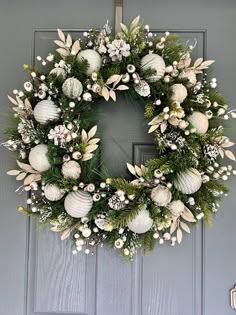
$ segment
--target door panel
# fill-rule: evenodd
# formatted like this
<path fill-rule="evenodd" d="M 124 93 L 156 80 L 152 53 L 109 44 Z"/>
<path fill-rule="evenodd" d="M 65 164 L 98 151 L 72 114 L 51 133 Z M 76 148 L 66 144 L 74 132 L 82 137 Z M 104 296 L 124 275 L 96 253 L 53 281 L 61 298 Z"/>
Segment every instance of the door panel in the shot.
<path fill-rule="evenodd" d="M 98 248 L 92 256 L 79 255 L 72 257 L 69 243 L 60 241 L 58 235 L 46 230 L 42 231 L 38 230 L 35 223 L 14 212 L 18 203 L 25 203 L 26 195 L 12 197 L 17 186 L 12 179 L 4 175 L 4 170 L 13 167 L 14 161 L 8 158 L 9 153 L 0 147 L 0 164 L 0 193 L 1 209 L 0 232 L 0 315 L 41 315 L 46 314 L 121 315 L 229 315 L 233 312 L 229 306 L 228 290 L 235 284 L 236 278 L 235 268 L 236 256 L 234 241 L 236 239 L 234 202 L 235 180 L 230 183 L 232 191 L 229 198 L 224 201 L 221 212 L 216 221 L 214 228 L 204 231 L 199 225 L 190 236 L 186 236 L 181 245 L 174 248 L 167 246 L 157 246 L 155 250 L 146 257 L 137 256 L 132 264 L 127 263 L 117 253 L 106 248 Z M 2 43 L 0 53 L 0 85 L 1 113 L 5 114 L 8 102 L 6 96 L 14 87 L 19 88 L 26 77 L 21 70 L 21 65 L 35 60 L 36 55 L 45 56 L 53 46 L 57 27 L 72 31 L 74 37 L 82 34 L 82 30 L 103 25 L 107 17 L 114 26 L 114 2 L 106 0 L 95 1 L 91 0 L 11 0 L 1 0 L 0 9 L 0 38 Z M 230 103 L 234 106 L 234 86 L 235 68 L 234 55 L 236 44 L 234 37 L 236 5 L 235 1 L 208 0 L 192 1 L 183 0 L 158 2 L 154 0 L 124 0 L 124 17 L 125 23 L 140 14 L 150 26 L 159 31 L 172 30 L 180 35 L 184 42 L 196 38 L 198 44 L 194 57 L 206 55 L 217 60 L 214 74 Z M 102 138 L 102 161 L 111 175 L 127 176 L 125 162 L 140 164 L 155 154 L 152 138 L 148 136 L 143 115 L 143 104 L 121 96 L 117 103 L 101 101 L 95 105 L 94 109 L 99 111 L 99 131 Z M 2 132 L 8 122 L 4 116 L 0 126 Z M 230 131 L 231 137 L 235 140 L 236 130 L 234 124 Z M 1 142 L 5 139 L 1 132 L 0 137 Z"/>

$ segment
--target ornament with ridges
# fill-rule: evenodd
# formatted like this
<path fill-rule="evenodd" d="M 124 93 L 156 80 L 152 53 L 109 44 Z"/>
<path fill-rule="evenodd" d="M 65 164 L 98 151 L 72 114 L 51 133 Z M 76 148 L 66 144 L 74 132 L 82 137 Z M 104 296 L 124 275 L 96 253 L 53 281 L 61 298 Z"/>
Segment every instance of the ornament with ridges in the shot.
<path fill-rule="evenodd" d="M 36 104 L 36 105 L 34 109 L 34 116 L 35 120 L 41 124 L 45 124 L 49 122 L 49 121 L 53 121 L 58 119 L 60 115 L 59 114 L 57 105 L 52 101 L 50 100 L 43 100 Z"/>
<path fill-rule="evenodd" d="M 192 194 L 196 192 L 200 189 L 202 182 L 201 174 L 200 173 L 197 169 L 193 168 L 191 168 L 182 172 L 177 175 L 177 179 L 174 181 L 174 185 L 176 189 L 185 194 Z"/>
<path fill-rule="evenodd" d="M 75 218 L 81 218 L 86 216 L 91 209 L 93 204 L 93 200 L 90 194 L 89 193 L 82 190 L 77 191 L 79 192 L 71 192 L 66 196 L 64 204 L 65 209 L 67 213 L 71 216 Z"/>
<path fill-rule="evenodd" d="M 157 81 L 163 77 L 165 73 L 165 64 L 164 59 L 160 56 L 156 54 L 152 53 L 151 53 L 149 54 L 148 54 L 141 59 L 141 66 L 143 70 L 147 70 L 150 69 L 154 71 L 155 73 L 149 76 L 148 79 L 149 82 L 153 82 Z"/>

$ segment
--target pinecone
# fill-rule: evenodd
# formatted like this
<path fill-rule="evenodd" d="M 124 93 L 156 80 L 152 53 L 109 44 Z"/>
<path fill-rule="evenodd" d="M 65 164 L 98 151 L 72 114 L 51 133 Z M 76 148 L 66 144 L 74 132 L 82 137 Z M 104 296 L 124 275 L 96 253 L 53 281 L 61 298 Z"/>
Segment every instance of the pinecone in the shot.
<path fill-rule="evenodd" d="M 208 144 L 204 146 L 203 151 L 205 156 L 209 161 L 214 162 L 217 158 L 219 154 L 219 146 L 216 144 Z"/>
<path fill-rule="evenodd" d="M 125 208 L 125 202 L 120 200 L 119 196 L 115 195 L 114 195 L 108 200 L 108 204 L 110 208 L 116 210 L 120 210 L 124 208 Z"/>

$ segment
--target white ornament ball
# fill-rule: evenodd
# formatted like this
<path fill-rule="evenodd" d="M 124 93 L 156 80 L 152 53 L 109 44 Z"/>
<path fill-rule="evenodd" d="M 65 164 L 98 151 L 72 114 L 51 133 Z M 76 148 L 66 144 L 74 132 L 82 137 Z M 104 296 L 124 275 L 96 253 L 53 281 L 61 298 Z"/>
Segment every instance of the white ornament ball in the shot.
<path fill-rule="evenodd" d="M 64 190 L 60 189 L 57 185 L 53 184 L 47 184 L 44 189 L 44 193 L 46 198 L 51 201 L 56 201 L 60 200 L 63 196 L 65 192 Z"/>
<path fill-rule="evenodd" d="M 101 67 L 102 63 L 102 59 L 99 53 L 92 49 L 87 49 L 82 51 L 78 54 L 78 58 L 81 62 L 81 60 L 87 60 L 88 62 L 88 64 L 87 75 L 91 75 L 93 72 L 97 72 Z"/>
<path fill-rule="evenodd" d="M 196 192 L 200 189 L 202 182 L 201 174 L 200 173 L 197 169 L 193 168 L 191 168 L 178 174 L 177 178 L 174 182 L 174 185 L 176 189 L 185 194 L 192 194 Z"/>
<path fill-rule="evenodd" d="M 62 86 L 62 90 L 64 94 L 65 95 L 70 98 L 72 99 L 76 99 L 76 98 L 80 97 L 83 91 L 83 87 L 81 82 L 78 79 L 74 78 L 70 78 L 66 79 Z"/>
<path fill-rule="evenodd" d="M 62 173 L 65 178 L 79 179 L 81 172 L 81 168 L 78 162 L 74 161 L 67 161 L 69 162 L 64 162 L 62 166 Z"/>
<path fill-rule="evenodd" d="M 175 200 L 170 203 L 168 207 L 171 211 L 172 215 L 175 217 L 179 217 L 184 211 L 185 207 L 184 203 L 180 200 Z"/>
<path fill-rule="evenodd" d="M 174 84 L 171 89 L 172 89 L 172 94 L 170 98 L 171 100 L 176 102 L 181 103 L 186 99 L 187 95 L 187 91 L 186 87 L 182 84 Z"/>
<path fill-rule="evenodd" d="M 154 82 L 160 79 L 164 76 L 165 72 L 165 63 L 163 59 L 163 58 L 156 54 L 151 53 L 149 54 L 148 54 L 141 59 L 141 65 L 143 70 L 147 70 L 149 69 L 154 70 L 157 72 L 152 75 L 149 76 L 148 81 L 153 82 Z"/>
<path fill-rule="evenodd" d="M 172 196 L 171 191 L 166 187 L 162 185 L 158 185 L 158 186 L 152 189 L 151 194 L 151 198 L 157 206 L 166 206 L 170 203 Z"/>
<path fill-rule="evenodd" d="M 57 77 L 62 76 L 65 80 L 66 76 L 66 71 L 62 68 L 58 67 L 53 69 L 50 71 L 50 74 L 53 74 L 57 76 Z"/>
<path fill-rule="evenodd" d="M 197 82 L 196 73 L 195 75 L 194 71 L 190 70 L 185 70 L 181 72 L 179 76 L 180 79 L 188 79 L 188 81 L 187 85 L 190 87 L 195 86 Z"/>
<path fill-rule="evenodd" d="M 40 172 L 43 172 L 49 170 L 51 166 L 48 159 L 47 155 L 48 151 L 48 146 L 44 144 L 40 144 L 32 148 L 29 154 L 29 162 L 32 167 L 36 170 Z"/>
<path fill-rule="evenodd" d="M 149 229 L 150 230 L 153 224 L 153 220 L 150 216 L 149 212 L 147 209 L 147 205 L 144 205 L 140 210 L 136 217 L 128 223 L 128 227 L 132 232 L 140 234 L 142 233 L 146 233 Z"/>
<path fill-rule="evenodd" d="M 188 119 L 189 121 L 196 130 L 196 133 L 201 134 L 205 134 L 207 131 L 209 126 L 209 122 L 208 117 L 204 114 L 200 112 L 194 111 Z"/>
<path fill-rule="evenodd" d="M 67 213 L 71 216 L 75 218 L 81 218 L 87 215 L 88 213 L 91 209 L 93 204 L 93 200 L 90 194 L 89 193 L 82 190 L 77 191 L 79 192 L 71 192 L 66 196 L 64 204 L 65 209 Z"/>
<path fill-rule="evenodd" d="M 35 120 L 41 124 L 46 124 L 47 122 L 56 120 L 59 118 L 59 114 L 58 110 L 59 108 L 53 101 L 49 100 L 43 100 L 36 104 L 35 108 L 34 109 L 34 116 Z"/>

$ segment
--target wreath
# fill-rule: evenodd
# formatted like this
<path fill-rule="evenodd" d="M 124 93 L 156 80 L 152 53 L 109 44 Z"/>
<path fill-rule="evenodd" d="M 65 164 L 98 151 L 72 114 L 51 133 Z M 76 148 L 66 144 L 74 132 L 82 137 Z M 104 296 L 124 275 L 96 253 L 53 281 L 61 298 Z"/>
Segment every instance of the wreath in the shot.
<path fill-rule="evenodd" d="M 61 239 L 71 238 L 73 255 L 83 250 L 86 254 L 92 253 L 95 246 L 102 246 L 106 243 L 119 250 L 121 254 L 131 259 L 140 247 L 143 253 L 148 249 L 152 249 L 156 243 L 162 244 L 168 241 L 173 247 L 176 243 L 181 243 L 184 232 L 190 233 L 190 225 L 203 220 L 209 224 L 212 216 L 218 211 L 221 195 L 227 193 L 227 188 L 223 181 L 236 172 L 231 165 L 222 165 L 221 159 L 225 157 L 235 161 L 235 156 L 229 149 L 233 144 L 224 133 L 223 121 L 236 117 L 234 110 L 229 110 L 225 99 L 216 89 L 217 83 L 215 78 L 208 78 L 207 69 L 214 61 L 201 58 L 192 63 L 191 54 L 196 45 L 182 44 L 179 38 L 167 32 L 161 37 L 154 34 L 137 17 L 127 26 L 121 23 L 121 31 L 113 37 L 108 23 L 100 30 L 93 29 L 83 33 L 83 38 L 74 41 L 70 35 L 58 30 L 59 40 L 54 40 L 58 48 L 44 59 L 38 55 L 37 60 L 45 71 L 39 71 L 28 65 L 24 65 L 25 70 L 30 71 L 31 79 L 24 83 L 24 89 L 13 91 L 15 98 L 8 96 L 13 106 L 16 128 L 7 129 L 8 139 L 3 145 L 11 151 L 16 151 L 18 169 L 8 171 L 9 175 L 16 176 L 16 180 L 24 182 L 17 191 L 30 191 L 26 206 L 19 206 L 18 211 L 39 219 L 39 225 L 51 224 L 51 231 L 61 232 Z M 116 101 L 117 93 L 124 93 L 133 98 L 145 100 L 144 112 L 149 130 L 153 135 L 157 150 L 156 157 L 139 166 L 127 163 L 127 167 L 133 178 L 113 178 L 102 173 L 99 164 L 99 138 L 95 136 L 98 128 L 94 125 L 95 113 L 92 105 L 99 99 Z"/>

